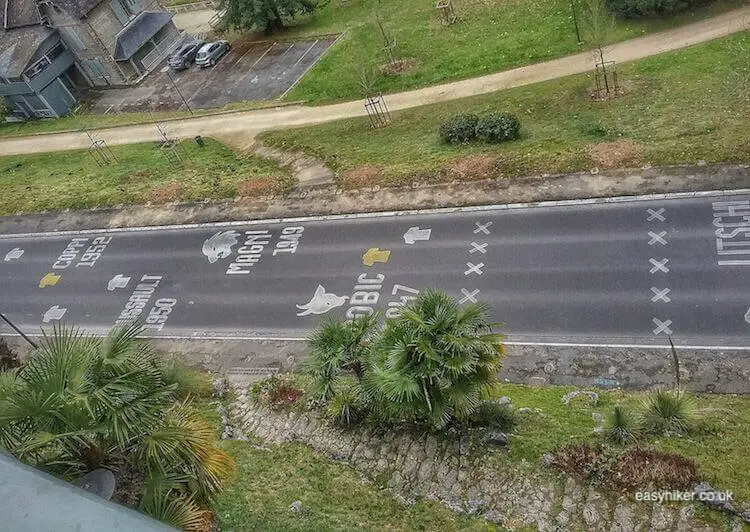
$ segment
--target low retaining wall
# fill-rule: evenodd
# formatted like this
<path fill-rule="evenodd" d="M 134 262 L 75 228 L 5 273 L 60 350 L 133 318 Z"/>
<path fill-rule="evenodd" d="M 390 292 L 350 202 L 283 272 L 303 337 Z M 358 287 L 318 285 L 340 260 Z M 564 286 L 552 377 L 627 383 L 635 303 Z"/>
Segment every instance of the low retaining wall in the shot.
<path fill-rule="evenodd" d="M 510 345 L 500 378 L 508 382 L 535 385 L 549 384 L 607 388 L 654 388 L 674 385 L 674 375 L 671 352 L 667 349 Z M 200 340 L 154 340 L 158 348 L 208 370 L 232 373 L 264 374 L 295 369 L 306 356 L 306 343 L 299 341 Z M 678 350 L 682 385 L 691 391 L 699 392 L 750 394 L 750 351 Z M 7 342 L 18 347 L 22 355 L 28 348 L 19 337 L 9 337 Z"/>

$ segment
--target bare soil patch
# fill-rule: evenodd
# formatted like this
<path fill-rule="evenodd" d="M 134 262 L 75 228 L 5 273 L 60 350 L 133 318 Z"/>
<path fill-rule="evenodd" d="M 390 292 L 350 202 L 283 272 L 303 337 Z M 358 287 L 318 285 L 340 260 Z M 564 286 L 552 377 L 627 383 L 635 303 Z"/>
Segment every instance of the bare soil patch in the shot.
<path fill-rule="evenodd" d="M 368 187 L 375 185 L 379 185 L 382 178 L 382 170 L 376 166 L 358 166 L 344 172 L 340 178 L 340 185 L 346 189 L 352 189 Z"/>
<path fill-rule="evenodd" d="M 457 159 L 450 165 L 450 174 L 454 179 L 467 180 L 486 179 L 498 176 L 500 164 L 500 158 L 496 156 L 480 154 L 463 157 Z"/>
<path fill-rule="evenodd" d="M 277 180 L 268 177 L 242 181 L 237 184 L 236 195 L 238 197 L 253 197 L 273 195 L 278 194 L 281 188 Z"/>
<path fill-rule="evenodd" d="M 605 169 L 639 166 L 642 164 L 643 160 L 644 149 L 643 145 L 628 139 L 606 142 L 593 145 L 590 149 L 590 155 L 595 164 L 600 168 Z"/>
<path fill-rule="evenodd" d="M 182 193 L 182 185 L 176 181 L 172 183 L 156 188 L 149 192 L 147 197 L 147 201 L 152 204 L 165 204 L 179 201 Z"/>

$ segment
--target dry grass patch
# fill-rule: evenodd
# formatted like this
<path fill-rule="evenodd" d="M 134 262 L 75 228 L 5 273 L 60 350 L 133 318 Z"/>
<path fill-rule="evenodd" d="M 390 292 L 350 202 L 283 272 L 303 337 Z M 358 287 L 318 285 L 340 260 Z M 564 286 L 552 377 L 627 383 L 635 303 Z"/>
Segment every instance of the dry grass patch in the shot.
<path fill-rule="evenodd" d="M 643 163 L 644 146 L 632 140 L 625 139 L 614 141 L 601 143 L 594 145 L 590 148 L 590 155 L 593 161 L 599 168 L 606 169 L 627 167 L 634 166 L 639 166 Z"/>
<path fill-rule="evenodd" d="M 154 204 L 164 204 L 179 201 L 182 196 L 182 184 L 178 182 L 174 182 L 163 186 L 152 189 L 147 196 L 147 202 Z"/>
<path fill-rule="evenodd" d="M 382 170 L 376 166 L 365 165 L 355 167 L 344 172 L 340 179 L 340 184 L 343 188 L 352 189 L 370 187 L 379 184 L 383 177 Z"/>
<path fill-rule="evenodd" d="M 452 178 L 463 180 L 478 180 L 499 177 L 500 171 L 500 158 L 496 156 L 484 154 L 479 154 L 458 158 L 450 165 L 450 174 Z"/>
<path fill-rule="evenodd" d="M 277 180 L 269 177 L 264 177 L 262 178 L 242 181 L 237 184 L 236 193 L 236 197 L 253 197 L 275 195 L 279 193 L 281 188 Z"/>

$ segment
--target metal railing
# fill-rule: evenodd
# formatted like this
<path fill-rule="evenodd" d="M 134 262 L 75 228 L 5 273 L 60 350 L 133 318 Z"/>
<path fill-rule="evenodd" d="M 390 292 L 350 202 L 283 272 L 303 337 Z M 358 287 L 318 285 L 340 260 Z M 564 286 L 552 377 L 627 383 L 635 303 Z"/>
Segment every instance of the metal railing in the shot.
<path fill-rule="evenodd" d="M 203 10 L 212 10 L 216 9 L 216 4 L 211 0 L 202 1 L 186 4 L 170 6 L 164 6 L 164 9 L 169 12 L 176 14 L 176 13 L 189 12 Z"/>

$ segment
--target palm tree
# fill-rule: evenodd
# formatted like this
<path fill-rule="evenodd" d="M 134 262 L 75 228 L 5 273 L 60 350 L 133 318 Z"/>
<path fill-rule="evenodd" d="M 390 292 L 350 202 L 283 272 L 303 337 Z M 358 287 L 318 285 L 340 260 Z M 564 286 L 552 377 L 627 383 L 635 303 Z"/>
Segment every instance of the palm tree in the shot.
<path fill-rule="evenodd" d="M 488 310 L 485 304 L 469 304 L 461 308 L 453 298 L 442 292 L 427 290 L 404 309 L 400 317 L 387 321 L 381 337 L 372 349 L 367 372 L 363 380 L 363 385 L 369 398 L 393 417 L 409 421 L 425 422 L 436 428 L 441 428 L 451 421 L 468 419 L 490 392 L 496 380 L 504 351 L 502 335 L 492 332 L 493 324 L 488 323 Z"/>
<path fill-rule="evenodd" d="M 213 430 L 185 403 L 174 404 L 177 385 L 165 382 L 163 367 L 151 344 L 138 338 L 142 331 L 141 325 L 113 329 L 105 339 L 85 335 L 78 330 L 55 327 L 51 335 L 45 335 L 39 347 L 22 367 L 0 374 L 0 445 L 24 462 L 65 475 L 78 474 L 100 467 L 117 468 L 117 464 L 127 462 L 144 476 L 146 486 L 140 503 L 143 510 L 174 525 L 193 530 L 204 530 L 210 522 L 209 503 L 234 470 L 230 456 L 212 446 Z"/>
<path fill-rule="evenodd" d="M 306 369 L 313 378 L 313 394 L 319 400 L 327 402 L 334 396 L 341 383 L 342 375 L 349 372 L 354 374 L 360 382 L 365 372 L 368 350 L 378 330 L 378 315 L 374 314 L 345 322 L 340 319 L 332 318 L 327 319 L 314 330 L 308 342 L 309 354 L 306 364 Z"/>

